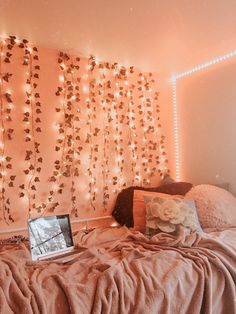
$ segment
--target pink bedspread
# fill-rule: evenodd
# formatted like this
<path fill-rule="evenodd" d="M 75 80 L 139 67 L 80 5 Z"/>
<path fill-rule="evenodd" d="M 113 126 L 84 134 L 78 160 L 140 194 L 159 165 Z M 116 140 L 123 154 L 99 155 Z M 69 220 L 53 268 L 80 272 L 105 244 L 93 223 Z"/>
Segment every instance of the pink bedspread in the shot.
<path fill-rule="evenodd" d="M 32 263 L 30 259 L 30 254 L 25 244 L 20 244 L 17 249 L 7 246 L 1 248 L 0 259 L 0 313 L 6 314 L 11 313 L 34 313 L 57 314 L 76 313 L 80 314 L 93 313 L 122 314 L 135 313 L 144 314 L 157 313 L 182 314 L 189 313 L 236 314 L 236 228 L 212 232 L 201 235 L 193 234 L 189 236 L 181 235 L 178 239 L 162 233 L 150 239 L 137 232 L 131 232 L 126 227 L 115 229 L 110 228 L 101 230 L 97 229 L 86 235 L 82 231 L 75 236 L 78 252 L 77 260 L 65 265 L 46 262 Z"/>

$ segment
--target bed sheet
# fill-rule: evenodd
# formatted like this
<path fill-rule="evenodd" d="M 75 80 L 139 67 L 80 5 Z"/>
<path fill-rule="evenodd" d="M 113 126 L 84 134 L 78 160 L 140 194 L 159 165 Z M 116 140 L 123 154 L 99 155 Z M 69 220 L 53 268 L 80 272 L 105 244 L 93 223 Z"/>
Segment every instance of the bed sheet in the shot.
<path fill-rule="evenodd" d="M 32 262 L 27 242 L 16 245 L 0 245 L 0 313 L 34 313 L 56 314 L 77 313 L 101 313 L 106 314 L 149 313 L 189 313 L 193 314 L 206 313 L 232 314 L 236 313 L 236 226 L 229 229 L 215 230 L 201 234 L 194 233 L 189 235 L 183 233 L 176 237 L 169 234 L 161 233 L 151 238 L 147 237 L 139 232 L 132 231 L 125 227 L 116 228 L 96 229 L 87 234 L 82 231 L 78 232 L 74 237 L 77 253 L 76 259 L 69 263 L 64 265 L 48 262 Z"/>

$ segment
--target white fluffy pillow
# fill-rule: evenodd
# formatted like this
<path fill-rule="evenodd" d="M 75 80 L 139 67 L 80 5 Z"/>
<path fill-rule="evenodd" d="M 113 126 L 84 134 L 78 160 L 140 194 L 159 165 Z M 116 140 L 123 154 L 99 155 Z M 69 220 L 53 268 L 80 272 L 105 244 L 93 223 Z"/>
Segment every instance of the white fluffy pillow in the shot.
<path fill-rule="evenodd" d="M 186 198 L 190 198 L 195 200 L 198 216 L 202 229 L 209 228 L 223 228 L 232 226 L 236 224 L 236 198 L 232 194 L 225 190 L 221 188 L 212 185 L 202 184 L 193 187 L 185 196 Z"/>

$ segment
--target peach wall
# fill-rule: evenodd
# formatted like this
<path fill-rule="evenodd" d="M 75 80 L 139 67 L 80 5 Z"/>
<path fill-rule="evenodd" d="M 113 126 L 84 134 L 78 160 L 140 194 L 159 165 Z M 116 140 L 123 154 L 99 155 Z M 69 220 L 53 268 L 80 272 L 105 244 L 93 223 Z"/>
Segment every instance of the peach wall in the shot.
<path fill-rule="evenodd" d="M 32 108 L 26 104 L 26 82 L 30 66 L 21 66 L 25 51 L 14 45 L 10 63 L 3 62 L 7 52 L 5 44 L 1 49 L 1 74 L 13 73 L 8 82 L 1 80 L 1 91 L 2 125 L 1 142 L 4 148 L 3 156 L 10 156 L 12 167 L 8 170 L 6 160 L 1 160 L 1 173 L 5 172 L 1 178 L 1 216 L 0 227 L 4 230 L 25 227 L 27 218 L 40 215 L 69 212 L 75 218 L 91 218 L 110 215 L 117 193 L 127 185 L 156 185 L 167 171 L 167 159 L 164 140 L 162 136 L 156 87 L 152 75 L 115 66 L 119 73 L 114 75 L 114 69 L 99 69 L 99 63 L 92 72 L 88 70 L 88 59 L 84 58 L 78 61 L 79 69 L 72 75 L 60 69 L 58 62 L 59 50 L 40 48 L 38 53 L 39 61 L 33 60 L 33 66 L 39 65 L 40 69 L 31 73 L 39 73 L 39 79 L 33 80 L 37 85 L 32 94 Z M 35 93 L 40 93 L 41 113 L 36 113 L 36 105 Z M 6 138 L 6 129 L 13 129 L 12 141 Z M 74 98 L 76 83 L 80 94 L 78 104 Z M 70 97 L 67 81 L 73 81 L 73 92 Z M 5 94 L 9 90 L 13 103 L 7 103 Z M 74 56 L 69 56 L 67 67 L 72 63 L 76 64 Z M 8 121 L 6 109 L 11 106 L 10 116 L 12 121 Z M 65 117 L 69 114 L 73 114 L 73 119 L 69 123 Z M 59 86 L 66 91 L 56 95 Z M 26 111 L 30 117 L 28 121 L 23 121 Z M 67 164 L 70 164 L 69 175 L 65 173 Z M 28 128 L 31 141 L 26 141 L 27 131 Z M 29 169 L 31 164 L 35 168 L 26 174 L 25 170 Z M 39 143 L 39 152 L 35 151 L 35 143 Z M 68 98 L 73 103 L 68 110 Z M 9 186 L 12 177 L 16 177 L 12 181 L 13 187 Z M 41 122 L 32 124 L 39 117 Z M 41 168 L 39 174 L 34 170 L 39 167 Z M 71 161 L 69 150 L 73 149 Z M 27 151 L 32 152 L 27 160 Z M 38 126 L 42 132 L 35 132 Z M 74 137 L 70 145 L 70 136 Z M 113 66 L 107 63 L 108 67 Z M 39 180 L 35 181 L 36 176 Z"/>
<path fill-rule="evenodd" d="M 235 127 L 236 108 L 235 104 L 236 98 L 235 80 L 236 70 L 236 57 L 222 62 L 220 64 L 209 67 L 201 71 L 177 80 L 177 100 L 179 112 L 180 138 L 180 151 L 182 179 L 196 184 L 205 183 L 221 184 L 230 183 L 230 189 L 236 196 L 236 149 L 235 145 L 236 141 L 236 125 Z"/>

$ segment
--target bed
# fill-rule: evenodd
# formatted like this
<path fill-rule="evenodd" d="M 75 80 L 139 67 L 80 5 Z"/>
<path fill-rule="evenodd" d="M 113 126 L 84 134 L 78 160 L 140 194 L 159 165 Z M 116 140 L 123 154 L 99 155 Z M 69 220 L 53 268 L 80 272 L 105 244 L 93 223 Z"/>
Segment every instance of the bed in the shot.
<path fill-rule="evenodd" d="M 46 261 L 32 262 L 27 239 L 20 237 L 12 239 L 11 243 L 2 241 L 0 253 L 0 312 L 5 314 L 12 313 L 53 313 L 83 313 L 115 313 L 119 314 L 128 313 L 192 313 L 232 314 L 236 312 L 236 293 L 235 289 L 236 275 L 236 224 L 225 227 L 206 228 L 201 232 L 186 232 L 182 229 L 176 234 L 161 231 L 151 236 L 136 230 L 131 229 L 124 225 L 114 228 L 97 228 L 87 233 L 81 230 L 74 234 L 77 255 L 75 260 L 63 265 Z"/>

